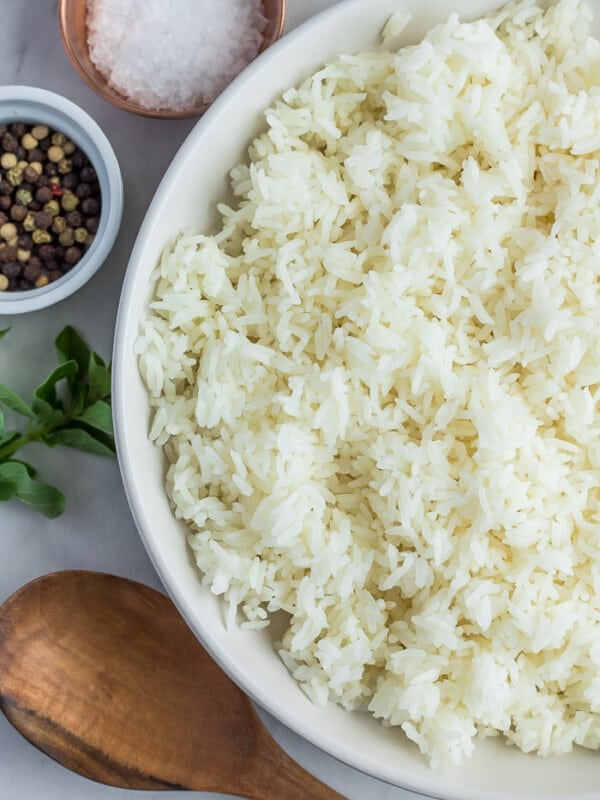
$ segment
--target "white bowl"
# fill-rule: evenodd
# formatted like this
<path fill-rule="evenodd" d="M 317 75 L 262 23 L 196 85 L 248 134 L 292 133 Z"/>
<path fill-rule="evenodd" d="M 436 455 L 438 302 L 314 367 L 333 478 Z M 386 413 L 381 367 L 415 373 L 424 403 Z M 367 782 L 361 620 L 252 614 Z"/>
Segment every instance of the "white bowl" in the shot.
<path fill-rule="evenodd" d="M 62 277 L 42 288 L 0 293 L 0 315 L 30 312 L 56 303 L 66 298 L 87 282 L 101 266 L 108 256 L 118 233 L 121 222 L 123 207 L 123 186 L 119 165 L 109 140 L 95 121 L 76 104 L 56 93 L 34 87 L 14 85 L 0 87 L 0 124 L 20 121 L 30 123 L 42 123 L 69 136 L 87 156 L 98 174 L 101 193 L 101 210 L 99 227 L 91 246 L 76 266 Z"/>
<path fill-rule="evenodd" d="M 261 113 L 283 89 L 296 84 L 338 52 L 374 48 L 389 13 L 403 7 L 414 14 L 405 41 L 418 40 L 430 27 L 458 9 L 471 19 L 502 4 L 497 0 L 368 0 L 346 0 L 285 37 L 242 74 L 197 124 L 164 177 L 140 231 L 125 279 L 116 330 L 113 397 L 118 453 L 128 499 L 142 538 L 164 585 L 192 629 L 220 665 L 262 707 L 324 751 L 373 776 L 414 791 L 450 800 L 576 800 L 591 800 L 600 796 L 600 755 L 581 750 L 567 756 L 541 759 L 505 746 L 501 738 L 479 740 L 473 757 L 460 768 L 432 773 L 416 749 L 398 729 L 385 728 L 365 714 L 346 712 L 332 704 L 322 709 L 311 704 L 276 655 L 268 633 L 224 629 L 222 605 L 201 583 L 185 542 L 183 527 L 173 518 L 164 490 L 165 463 L 161 452 L 148 441 L 149 413 L 145 389 L 138 375 L 134 344 L 146 312 L 151 289 L 149 278 L 163 247 L 184 227 L 209 232 L 216 221 L 215 203 L 227 194 L 227 171 L 244 156 L 247 144 L 262 126 Z"/>

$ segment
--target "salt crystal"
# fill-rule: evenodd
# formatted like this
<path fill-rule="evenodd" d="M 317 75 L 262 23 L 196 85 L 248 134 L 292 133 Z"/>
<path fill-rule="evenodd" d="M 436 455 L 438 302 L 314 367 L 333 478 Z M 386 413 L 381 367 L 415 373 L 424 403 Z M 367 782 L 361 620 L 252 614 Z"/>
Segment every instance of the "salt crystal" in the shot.
<path fill-rule="evenodd" d="M 259 52 L 266 23 L 261 0 L 87 0 L 88 43 L 91 60 L 113 88 L 130 100 L 149 110 L 182 110 L 212 101 L 225 87 Z"/>

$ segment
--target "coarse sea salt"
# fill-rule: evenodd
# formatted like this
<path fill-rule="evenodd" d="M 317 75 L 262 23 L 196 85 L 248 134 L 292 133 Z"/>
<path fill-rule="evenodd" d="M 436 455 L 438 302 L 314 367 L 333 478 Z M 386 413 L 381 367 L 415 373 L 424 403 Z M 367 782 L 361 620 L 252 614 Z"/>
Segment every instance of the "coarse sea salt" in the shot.
<path fill-rule="evenodd" d="M 258 53 L 266 23 L 261 0 L 87 0 L 88 43 L 91 60 L 113 88 L 130 100 L 149 110 L 168 110 L 179 111 L 213 101 L 227 85 Z"/>

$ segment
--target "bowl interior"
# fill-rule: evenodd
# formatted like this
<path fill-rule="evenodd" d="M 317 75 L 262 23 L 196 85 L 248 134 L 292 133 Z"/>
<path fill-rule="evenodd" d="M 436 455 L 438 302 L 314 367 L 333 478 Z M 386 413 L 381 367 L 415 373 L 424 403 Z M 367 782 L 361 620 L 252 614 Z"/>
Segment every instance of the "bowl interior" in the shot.
<path fill-rule="evenodd" d="M 414 16 L 404 35 L 405 43 L 417 40 L 433 25 L 457 10 L 470 19 L 501 5 L 500 0 L 393 0 L 370 0 L 368 14 L 363 0 L 346 0 L 285 37 L 259 59 L 217 100 L 188 137 L 164 178 L 140 230 L 125 279 L 115 335 L 113 400 L 119 460 L 128 499 L 142 539 L 165 586 L 193 631 L 224 669 L 260 705 L 305 738 L 346 763 L 390 783 L 447 800 L 544 800 L 597 798 L 600 781 L 600 757 L 583 749 L 561 758 L 538 759 L 505 746 L 500 738 L 479 740 L 473 758 L 463 766 L 434 774 L 398 729 L 384 728 L 365 714 L 349 713 L 335 706 L 318 707 L 312 704 L 294 682 L 274 651 L 272 633 L 225 629 L 222 603 L 202 585 L 185 543 L 185 530 L 174 518 L 164 491 L 165 464 L 161 451 L 148 441 L 149 415 L 145 389 L 138 373 L 134 345 L 144 320 L 152 288 L 150 278 L 162 249 L 184 229 L 210 233 L 216 221 L 215 203 L 227 197 L 227 172 L 245 155 L 246 147 L 263 124 L 263 112 L 278 94 L 342 51 L 354 52 L 375 47 L 381 30 L 390 13 L 402 6 Z"/>
<path fill-rule="evenodd" d="M 112 87 L 91 60 L 87 43 L 86 3 L 79 0 L 59 0 L 59 19 L 62 37 L 67 54 L 80 77 L 102 98 L 124 110 L 144 116 L 167 119 L 183 118 L 200 115 L 207 109 L 209 104 L 202 104 L 184 111 L 171 111 L 167 110 L 155 111 L 146 109 L 127 98 Z M 259 53 L 265 50 L 278 39 L 282 32 L 285 18 L 285 0 L 263 0 L 264 11 L 267 23 Z"/>
<path fill-rule="evenodd" d="M 101 266 L 111 248 L 119 228 L 122 213 L 123 199 L 122 179 L 116 157 L 106 136 L 92 118 L 78 106 L 60 95 L 34 87 L 20 86 L 0 86 L 0 123 L 9 124 L 17 121 L 46 124 L 51 128 L 64 133 L 87 155 L 97 174 L 101 193 L 101 205 L 99 226 L 93 242 L 77 265 L 60 279 L 42 288 L 0 294 L 0 312 L 14 313 L 48 305 L 76 290 Z"/>

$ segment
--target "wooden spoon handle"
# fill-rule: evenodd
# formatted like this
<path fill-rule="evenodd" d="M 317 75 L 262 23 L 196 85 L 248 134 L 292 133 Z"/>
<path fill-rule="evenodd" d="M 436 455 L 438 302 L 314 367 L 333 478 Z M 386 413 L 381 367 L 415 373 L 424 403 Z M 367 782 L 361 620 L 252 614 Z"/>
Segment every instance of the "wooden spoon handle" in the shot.
<path fill-rule="evenodd" d="M 265 729 L 260 756 L 253 761 L 248 772 L 240 777 L 240 793 L 251 800 L 346 800 L 343 796 L 323 783 L 294 761 L 270 736 Z"/>

